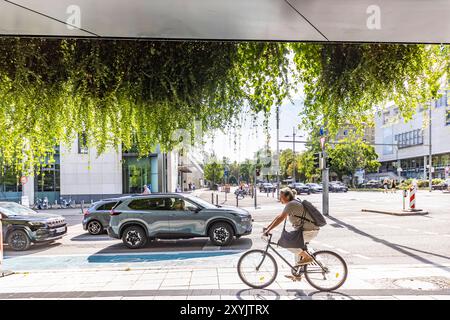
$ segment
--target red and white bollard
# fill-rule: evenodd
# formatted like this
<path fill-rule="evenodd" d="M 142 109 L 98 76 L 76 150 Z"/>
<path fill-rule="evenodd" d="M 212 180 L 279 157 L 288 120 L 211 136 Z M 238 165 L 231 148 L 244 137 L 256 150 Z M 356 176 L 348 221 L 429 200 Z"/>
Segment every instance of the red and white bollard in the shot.
<path fill-rule="evenodd" d="M 409 191 L 410 191 L 409 195 L 410 195 L 409 208 L 412 212 L 413 211 L 416 209 L 416 201 L 415 197 L 416 191 L 414 186 L 411 186 Z"/>
<path fill-rule="evenodd" d="M 416 206 L 416 195 L 417 187 L 414 185 L 409 188 L 409 210 L 403 210 L 409 212 L 413 212 L 424 211 L 421 209 L 417 209 Z M 405 192 L 406 194 L 406 191 Z"/>

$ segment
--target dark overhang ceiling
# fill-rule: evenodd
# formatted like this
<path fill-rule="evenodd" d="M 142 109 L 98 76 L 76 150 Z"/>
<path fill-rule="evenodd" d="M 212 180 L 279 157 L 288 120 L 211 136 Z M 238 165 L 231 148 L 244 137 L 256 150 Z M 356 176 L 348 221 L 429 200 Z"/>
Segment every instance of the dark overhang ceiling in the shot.
<path fill-rule="evenodd" d="M 129 38 L 221 40 L 276 40 L 299 41 L 345 41 L 370 42 L 441 43 L 450 43 L 450 0 L 11 0 L 0 0 L 0 35 Z"/>

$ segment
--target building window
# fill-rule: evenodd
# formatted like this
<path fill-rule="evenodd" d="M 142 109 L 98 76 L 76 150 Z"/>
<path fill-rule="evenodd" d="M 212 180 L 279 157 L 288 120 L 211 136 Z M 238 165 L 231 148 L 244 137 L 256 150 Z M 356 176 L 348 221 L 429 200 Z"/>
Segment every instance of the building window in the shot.
<path fill-rule="evenodd" d="M 42 167 L 39 174 L 35 176 L 35 192 L 60 192 L 60 163 L 56 163 L 46 167 Z"/>
<path fill-rule="evenodd" d="M 440 98 L 436 100 L 435 105 L 437 107 L 447 107 L 448 105 L 448 91 L 444 91 L 444 92 Z"/>
<path fill-rule="evenodd" d="M 383 125 L 386 125 L 389 121 L 389 115 L 390 115 L 389 111 L 385 112 L 383 114 Z"/>
<path fill-rule="evenodd" d="M 418 145 L 423 144 L 423 130 L 419 129 L 415 130 L 396 135 L 396 140 L 399 148 L 405 148 Z"/>
<path fill-rule="evenodd" d="M 123 193 L 128 194 L 139 193 L 143 192 L 143 185 L 151 185 L 151 178 L 152 174 L 151 169 L 151 158 L 139 158 L 136 156 L 127 156 L 123 158 Z M 152 186 L 153 192 L 157 186 Z"/>
<path fill-rule="evenodd" d="M 78 153 L 81 154 L 88 154 L 87 139 L 87 137 L 85 133 L 84 132 L 78 135 Z"/>
<path fill-rule="evenodd" d="M 8 199 L 8 196 L 3 193 L 10 192 L 21 192 L 22 190 L 22 186 L 17 175 L 12 173 L 13 172 L 6 167 L 4 167 L 0 172 L 0 199 Z"/>

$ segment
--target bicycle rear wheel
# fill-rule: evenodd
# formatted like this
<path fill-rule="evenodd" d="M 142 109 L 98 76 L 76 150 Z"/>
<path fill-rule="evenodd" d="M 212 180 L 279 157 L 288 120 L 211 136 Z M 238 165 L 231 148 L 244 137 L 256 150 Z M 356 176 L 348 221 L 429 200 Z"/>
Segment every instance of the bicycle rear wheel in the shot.
<path fill-rule="evenodd" d="M 327 251 L 318 251 L 312 254 L 316 261 L 305 266 L 305 277 L 309 284 L 320 291 L 332 291 L 337 289 L 343 285 L 346 280 L 348 273 L 347 265 L 342 257 L 331 251 Z"/>
<path fill-rule="evenodd" d="M 250 287 L 257 289 L 261 289 L 266 287 L 273 283 L 276 278 L 278 271 L 278 267 L 276 262 L 272 255 L 265 251 L 261 250 L 250 250 L 242 255 L 238 263 L 238 273 L 241 280 Z"/>

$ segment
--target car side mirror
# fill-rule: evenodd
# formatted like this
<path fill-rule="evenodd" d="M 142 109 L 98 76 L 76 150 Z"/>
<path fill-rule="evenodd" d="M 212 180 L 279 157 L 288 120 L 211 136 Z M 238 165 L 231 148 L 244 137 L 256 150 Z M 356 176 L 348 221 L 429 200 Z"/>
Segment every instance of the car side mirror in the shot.
<path fill-rule="evenodd" d="M 201 211 L 201 209 L 199 208 L 190 208 L 189 210 L 194 213 L 197 213 Z"/>

